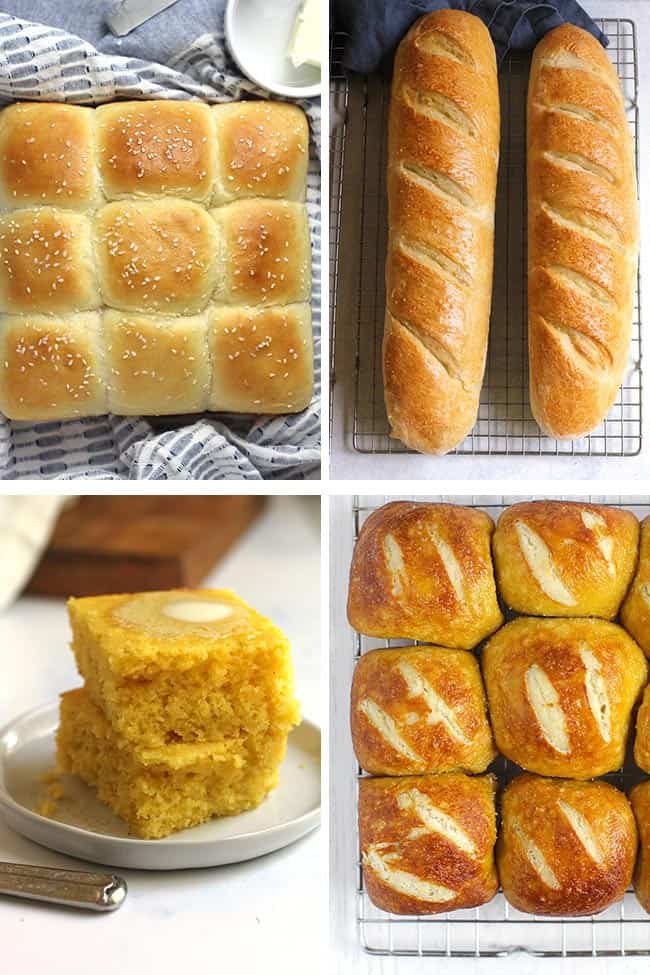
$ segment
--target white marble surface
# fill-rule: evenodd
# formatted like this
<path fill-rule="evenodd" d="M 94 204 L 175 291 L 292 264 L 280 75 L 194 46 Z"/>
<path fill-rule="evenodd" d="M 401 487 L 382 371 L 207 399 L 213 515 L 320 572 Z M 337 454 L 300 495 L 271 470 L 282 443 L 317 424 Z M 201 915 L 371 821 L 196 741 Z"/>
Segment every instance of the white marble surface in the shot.
<path fill-rule="evenodd" d="M 355 760 L 349 734 L 349 693 L 353 667 L 354 635 L 347 623 L 345 610 L 349 567 L 352 550 L 352 497 L 333 497 L 330 509 L 330 743 L 330 879 L 332 972 L 346 975 L 353 971 L 359 975 L 484 975 L 507 973 L 513 975 L 619 975 L 637 975 L 648 972 L 648 958 L 589 958 L 551 959 L 535 958 L 521 954 L 499 959 L 475 959 L 397 958 L 372 957 L 362 952 L 355 920 L 357 911 L 356 839 L 353 826 L 356 810 L 354 783 Z"/>
<path fill-rule="evenodd" d="M 252 862 L 213 869 L 160 873 L 123 871 L 131 889 L 125 905 L 114 915 L 96 915 L 0 897 L 0 972 L 18 975 L 112 973 L 224 971 L 304 972 L 305 964 L 319 956 L 322 832 L 318 830 L 292 846 Z M 291 639 L 299 694 L 305 716 L 319 722 L 320 602 L 320 544 L 317 500 L 279 496 L 271 501 L 262 517 L 206 583 L 231 587 L 285 630 Z M 70 639 L 63 602 L 29 597 L 20 599 L 0 620 L 0 724 L 80 682 L 67 644 Z M 46 850 L 11 832 L 0 818 L 0 859 L 51 865 L 82 865 L 79 861 Z"/>
<path fill-rule="evenodd" d="M 354 336 L 339 328 L 337 338 L 337 384 L 335 388 L 333 435 L 331 449 L 331 477 L 335 479 L 404 479 L 474 479 L 545 478 L 613 480 L 641 475 L 647 470 L 650 453 L 650 397 L 644 394 L 643 426 L 645 443 L 639 456 L 623 458 L 571 457 L 547 457 L 449 456 L 440 458 L 403 454 L 386 456 L 355 453 L 351 445 L 351 428 L 354 394 Z M 650 198 L 645 188 L 650 167 L 650 19 L 650 2 L 646 0 L 581 0 L 583 7 L 595 17 L 620 17 L 635 20 L 638 32 L 639 68 L 641 247 L 641 288 L 644 361 L 648 354 L 648 317 L 650 306 Z"/>

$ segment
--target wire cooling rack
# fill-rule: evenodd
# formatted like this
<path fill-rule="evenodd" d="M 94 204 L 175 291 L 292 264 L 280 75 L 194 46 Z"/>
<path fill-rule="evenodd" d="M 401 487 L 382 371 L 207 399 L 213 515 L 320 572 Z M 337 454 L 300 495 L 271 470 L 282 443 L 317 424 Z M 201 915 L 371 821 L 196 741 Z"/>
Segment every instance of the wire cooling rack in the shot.
<path fill-rule="evenodd" d="M 357 854 L 357 922 L 361 945 L 366 952 L 376 955 L 458 957 L 496 957 L 519 953 L 550 957 L 588 956 L 599 957 L 650 955 L 650 920 L 630 888 L 622 901 L 596 916 L 581 918 L 553 918 L 527 915 L 510 906 L 500 891 L 492 901 L 478 908 L 418 917 L 389 914 L 372 905 L 364 886 L 358 830 L 355 847 Z M 497 519 L 506 506 L 525 499 L 521 497 L 440 497 L 412 496 L 403 500 L 440 501 L 481 508 Z M 355 543 L 365 519 L 381 505 L 395 498 L 372 496 L 354 496 L 352 510 Z M 640 519 L 650 514 L 649 498 L 584 496 L 568 499 L 620 506 L 634 511 Z M 623 768 L 603 778 L 625 792 L 644 777 L 633 762 L 631 742 Z M 368 650 L 414 643 L 407 640 L 382 641 L 355 633 L 353 641 L 355 660 Z M 521 770 L 500 756 L 490 768 L 503 784 Z M 357 782 L 365 773 L 356 766 Z"/>
<path fill-rule="evenodd" d="M 341 228 L 342 188 L 345 167 L 345 157 L 349 95 L 349 87 L 341 66 L 345 34 L 335 33 L 331 39 L 330 64 L 330 114 L 331 118 L 330 147 L 330 326 L 330 435 L 331 438 L 333 418 L 333 393 L 335 382 L 335 349 L 340 242 Z"/>
<path fill-rule="evenodd" d="M 497 189 L 493 299 L 487 362 L 477 422 L 455 453 L 482 455 L 551 455 L 632 456 L 641 450 L 641 352 L 640 283 L 637 277 L 629 366 L 617 398 L 605 421 L 588 437 L 564 442 L 544 436 L 531 415 L 528 392 L 526 297 L 527 242 L 526 237 L 526 95 L 530 56 L 515 54 L 506 59 L 499 76 L 502 121 L 499 176 Z M 353 444 L 357 452 L 383 454 L 412 452 L 399 441 L 391 438 L 384 405 L 381 354 L 385 300 L 384 269 L 387 235 L 386 200 L 387 123 L 390 82 L 377 74 L 360 79 L 346 77 L 340 65 L 344 36 L 338 35 L 332 48 L 332 103 L 345 112 L 346 121 L 333 136 L 336 146 L 331 155 L 331 260 L 332 330 L 339 321 L 356 332 L 356 345 Z M 638 70 L 636 33 L 633 21 L 613 18 L 596 21 L 609 39 L 608 51 L 623 87 L 627 115 L 634 141 L 638 174 Z M 350 196 L 351 207 L 341 210 L 341 189 L 346 178 L 346 159 L 362 159 L 358 192 Z M 354 267 L 339 268 L 339 252 L 343 237 L 356 220 L 361 249 L 349 258 Z M 339 274 L 357 274 L 357 302 L 346 302 L 346 308 L 336 307 Z M 354 112 L 347 113 L 350 85 L 363 84 L 365 97 L 354 101 Z M 330 348 L 335 352 L 334 331 Z"/>

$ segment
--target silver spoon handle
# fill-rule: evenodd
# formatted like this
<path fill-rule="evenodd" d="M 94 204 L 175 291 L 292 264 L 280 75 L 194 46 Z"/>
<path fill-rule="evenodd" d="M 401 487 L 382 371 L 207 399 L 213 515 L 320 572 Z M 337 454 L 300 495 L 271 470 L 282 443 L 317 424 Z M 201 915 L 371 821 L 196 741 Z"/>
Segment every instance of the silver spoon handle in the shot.
<path fill-rule="evenodd" d="M 14 863 L 0 862 L 0 893 L 20 897 L 102 912 L 115 910 L 121 906 L 127 894 L 127 885 L 125 880 L 117 875 L 37 866 Z"/>

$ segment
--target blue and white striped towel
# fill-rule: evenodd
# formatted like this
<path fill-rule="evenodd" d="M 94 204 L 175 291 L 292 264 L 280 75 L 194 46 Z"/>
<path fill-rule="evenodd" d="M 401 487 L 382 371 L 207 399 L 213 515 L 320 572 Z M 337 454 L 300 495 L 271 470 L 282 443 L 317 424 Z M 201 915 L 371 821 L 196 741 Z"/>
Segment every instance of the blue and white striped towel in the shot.
<path fill-rule="evenodd" d="M 313 311 L 316 385 L 313 400 L 305 412 L 290 417 L 199 416 L 189 425 L 157 433 L 145 419 L 111 416 L 74 421 L 33 424 L 9 421 L 0 415 L 0 478 L 207 479 L 303 478 L 318 475 L 320 460 L 320 321 L 320 105 L 314 100 L 301 103 L 310 120 L 311 139 L 307 202 L 312 239 Z M 192 40 L 178 36 L 177 54 L 164 65 L 138 57 L 106 53 L 66 31 L 35 23 L 10 14 L 0 13 L 0 105 L 24 99 L 65 101 L 92 104 L 123 98 L 200 98 L 212 103 L 250 95 L 269 96 L 241 76 L 226 51 L 223 33 L 223 15 L 215 12 L 215 30 Z M 198 22 L 191 17 L 191 0 L 180 0 L 175 9 L 189 15 L 182 22 L 191 26 Z M 29 7 L 45 19 L 47 2 L 37 0 Z M 107 49 L 121 48 L 119 40 L 107 37 Z M 135 33 L 129 37 L 129 47 L 133 49 Z"/>

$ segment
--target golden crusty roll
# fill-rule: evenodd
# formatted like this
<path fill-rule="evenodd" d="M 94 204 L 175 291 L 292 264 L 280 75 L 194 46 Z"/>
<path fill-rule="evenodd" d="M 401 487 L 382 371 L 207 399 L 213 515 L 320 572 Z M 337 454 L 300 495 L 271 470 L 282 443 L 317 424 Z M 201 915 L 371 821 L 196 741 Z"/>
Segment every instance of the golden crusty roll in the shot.
<path fill-rule="evenodd" d="M 536 47 L 533 57 L 528 92 L 528 315 L 531 407 L 534 417 L 547 436 L 573 439 L 589 433 L 603 420 L 615 400 L 628 360 L 638 254 L 638 211 L 633 147 L 617 73 L 600 43 L 587 32 L 568 23 L 549 32 Z"/>
<path fill-rule="evenodd" d="M 187 316 L 160 316 L 106 309 L 103 320 L 109 411 L 119 415 L 135 415 L 151 413 L 157 415 L 181 414 L 206 410 L 211 376 L 210 360 L 206 353 L 207 328 L 205 315 Z"/>
<path fill-rule="evenodd" d="M 501 597 L 510 608 L 526 615 L 581 617 L 593 616 L 612 620 L 617 614 L 633 574 L 637 558 L 639 527 L 637 519 L 631 512 L 602 505 L 549 500 L 517 503 L 506 509 L 499 519 L 493 539 L 493 548 L 498 591 Z"/>
<path fill-rule="evenodd" d="M 97 170 L 94 143 L 94 128 L 95 112 L 92 108 L 58 103 L 36 102 L 32 103 L 16 103 L 5 108 L 0 113 L 0 207 L 6 210 L 45 206 L 67 209 L 87 210 L 95 208 L 103 201 Z"/>
<path fill-rule="evenodd" d="M 102 304 L 94 265 L 91 222 L 88 217 L 80 213 L 47 207 L 12 211 L 0 217 L 0 311 L 8 314 L 74 313 L 97 308 Z"/>
<path fill-rule="evenodd" d="M 210 107 L 200 102 L 159 100 L 118 102 L 99 106 L 95 111 L 97 162 L 105 196 L 109 199 L 118 199 L 130 196 L 173 196 L 209 202 L 216 176 L 216 148 L 213 113 Z"/>
<path fill-rule="evenodd" d="M 499 889 L 493 855 L 496 835 L 495 797 L 496 779 L 491 775 L 472 777 L 457 772 L 442 775 L 372 778 L 362 778 L 359 784 L 359 830 L 365 887 L 372 902 L 381 909 L 398 914 L 430 914 L 477 906 L 490 901 Z"/>
<path fill-rule="evenodd" d="M 637 898 L 646 912 L 650 913 L 650 779 L 635 785 L 630 794 L 630 800 L 637 824 L 639 836 L 639 855 L 633 881 Z"/>
<path fill-rule="evenodd" d="M 118 309 L 166 314 L 190 314 L 204 309 L 217 283 L 218 234 L 213 220 L 203 208 L 194 202 L 174 198 L 170 199 L 116 202 L 108 204 L 97 213 L 95 223 L 97 263 L 101 290 L 105 304 Z"/>
<path fill-rule="evenodd" d="M 360 658 L 354 672 L 351 695 L 351 728 L 353 744 L 359 764 L 368 772 L 383 775 L 401 775 L 455 771 L 484 772 L 496 755 L 488 719 L 485 694 L 477 659 L 467 651 L 428 647 L 406 647 L 371 651 Z"/>
<path fill-rule="evenodd" d="M 391 502 L 374 512 L 365 522 L 356 543 L 351 563 L 348 602 L 348 618 L 352 627 L 366 635 L 387 638 L 415 639 L 461 649 L 471 649 L 501 625 L 503 619 L 497 600 L 490 550 L 490 541 L 494 526 L 491 518 L 483 511 L 449 504 L 406 502 Z"/>
<path fill-rule="evenodd" d="M 208 312 L 208 343 L 212 364 L 212 385 L 208 405 L 211 410 L 259 413 L 277 413 L 296 412 L 308 407 L 313 391 L 313 349 L 310 305 L 305 303 L 271 307 L 211 306 Z"/>
<path fill-rule="evenodd" d="M 304 202 L 309 158 L 309 133 L 306 115 L 296 105 L 253 100 L 215 105 L 211 109 L 216 127 L 218 158 L 214 205 L 221 205 L 237 199 L 256 197 L 281 198 Z"/>
<path fill-rule="evenodd" d="M 215 300 L 223 304 L 277 306 L 308 301 L 311 287 L 311 251 L 307 212 L 304 205 L 282 200 L 252 199 L 238 201 L 211 211 L 217 227 L 221 243 L 221 255 Z"/>
<path fill-rule="evenodd" d="M 98 311 L 63 315 L 28 315 L 0 316 L 0 409 L 5 415 L 21 420 L 39 421 L 68 419 L 105 414 L 108 407 L 101 335 L 101 316 Z"/>
<path fill-rule="evenodd" d="M 637 713 L 636 724 L 636 731 L 634 747 L 634 759 L 637 765 L 645 772 L 650 774 L 650 685 L 644 691 L 640 706 Z"/>
<path fill-rule="evenodd" d="M 650 657 L 650 516 L 641 523 L 639 556 L 635 575 L 621 609 L 621 623 L 639 644 L 646 654 Z"/>
<path fill-rule="evenodd" d="M 388 218 L 389 236 L 386 269 L 386 307 L 383 352 L 386 407 L 392 435 L 418 451 L 444 454 L 459 444 L 475 424 L 485 364 L 492 285 L 494 215 L 500 122 L 495 50 L 487 29 L 477 17 L 460 11 L 441 10 L 419 19 L 401 43 L 396 54 L 390 109 L 388 163 Z"/>
<path fill-rule="evenodd" d="M 637 848 L 637 831 L 631 807 L 625 795 L 606 782 L 578 782 L 545 778 L 524 774 L 514 779 L 506 788 L 502 797 L 501 828 L 497 845 L 497 866 L 504 895 L 515 908 L 526 913 L 557 916 L 583 916 L 600 912 L 621 899 L 632 878 Z"/>
<path fill-rule="evenodd" d="M 605 774 L 622 767 L 632 711 L 648 678 L 648 665 L 640 648 L 618 625 L 600 620 L 536 619 L 523 617 L 506 624 L 486 645 L 482 653 L 482 666 L 494 736 L 499 751 L 523 768 L 544 775 L 585 779 Z"/>

